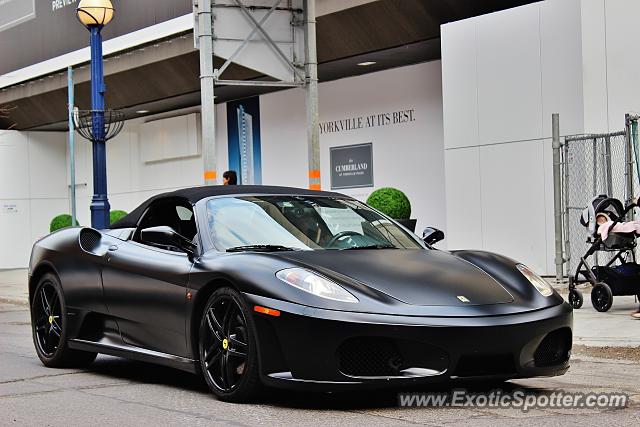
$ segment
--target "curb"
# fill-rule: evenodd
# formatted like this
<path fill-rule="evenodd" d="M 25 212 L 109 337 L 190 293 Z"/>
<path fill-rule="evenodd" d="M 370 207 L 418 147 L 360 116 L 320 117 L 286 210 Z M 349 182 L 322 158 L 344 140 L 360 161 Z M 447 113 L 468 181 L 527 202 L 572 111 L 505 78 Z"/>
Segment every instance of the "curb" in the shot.
<path fill-rule="evenodd" d="M 29 305 L 28 299 L 24 298 L 8 297 L 4 297 L 0 296 L 0 303 L 6 303 L 14 305 L 20 305 L 28 307 Z"/>

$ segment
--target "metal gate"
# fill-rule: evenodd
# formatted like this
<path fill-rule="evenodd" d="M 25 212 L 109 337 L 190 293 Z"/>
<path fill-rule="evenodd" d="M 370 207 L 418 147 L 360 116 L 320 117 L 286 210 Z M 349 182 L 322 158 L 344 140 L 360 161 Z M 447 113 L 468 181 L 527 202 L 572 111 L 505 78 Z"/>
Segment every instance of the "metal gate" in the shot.
<path fill-rule="evenodd" d="M 595 196 L 603 194 L 619 199 L 626 205 L 634 196 L 634 180 L 638 177 L 636 160 L 637 142 L 637 116 L 626 115 L 625 130 L 606 134 L 567 136 L 554 145 L 554 159 L 559 158 L 559 180 L 554 180 L 555 192 L 561 194 L 561 205 L 556 207 L 556 222 L 560 217 L 562 230 L 560 238 L 556 227 L 556 239 L 560 239 L 563 245 L 556 244 L 556 260 L 560 259 L 565 266 L 565 274 L 573 274 L 581 257 L 588 249 L 587 237 L 588 231 L 580 222 L 581 214 Z"/>

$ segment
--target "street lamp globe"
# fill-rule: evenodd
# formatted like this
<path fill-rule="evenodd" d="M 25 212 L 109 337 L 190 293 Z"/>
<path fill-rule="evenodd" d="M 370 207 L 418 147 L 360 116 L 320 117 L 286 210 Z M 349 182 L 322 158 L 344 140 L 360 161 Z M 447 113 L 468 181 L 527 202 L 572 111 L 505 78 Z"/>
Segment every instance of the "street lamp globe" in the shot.
<path fill-rule="evenodd" d="M 110 0 L 81 0 L 78 5 L 76 12 L 79 20 L 85 27 L 89 28 L 93 26 L 102 27 L 106 25 L 113 19 L 114 9 Z"/>

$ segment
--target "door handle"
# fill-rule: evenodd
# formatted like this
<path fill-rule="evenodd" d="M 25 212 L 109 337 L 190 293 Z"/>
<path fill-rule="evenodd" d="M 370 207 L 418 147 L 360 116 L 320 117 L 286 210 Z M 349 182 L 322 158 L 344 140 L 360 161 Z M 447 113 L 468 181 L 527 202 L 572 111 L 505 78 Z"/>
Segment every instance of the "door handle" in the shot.
<path fill-rule="evenodd" d="M 111 245 L 110 247 L 109 245 L 108 251 L 113 252 L 113 251 L 117 251 L 118 250 L 118 246 L 116 245 Z"/>

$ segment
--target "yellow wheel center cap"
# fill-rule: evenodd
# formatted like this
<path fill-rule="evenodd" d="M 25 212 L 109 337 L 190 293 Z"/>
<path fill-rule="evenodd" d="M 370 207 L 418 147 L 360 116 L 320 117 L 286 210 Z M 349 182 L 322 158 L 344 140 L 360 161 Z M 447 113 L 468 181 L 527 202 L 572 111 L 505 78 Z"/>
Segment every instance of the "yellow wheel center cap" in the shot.
<path fill-rule="evenodd" d="M 49 323 L 52 324 L 54 319 L 53 320 L 53 316 L 50 315 L 48 319 Z"/>
<path fill-rule="evenodd" d="M 224 350 L 227 350 L 229 346 L 229 343 L 227 339 L 225 339 L 227 338 L 223 339 L 222 344 Z"/>

